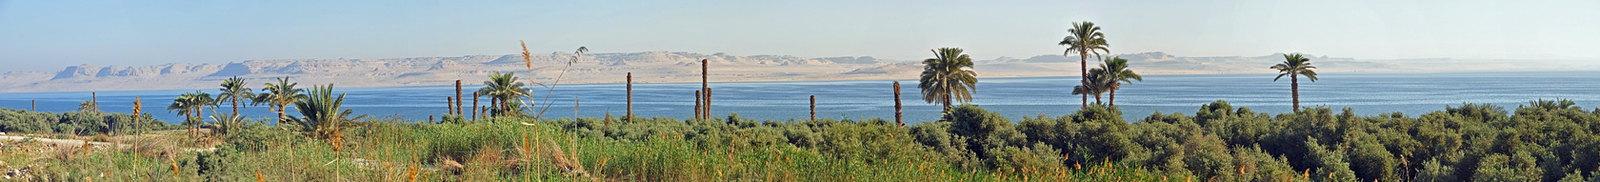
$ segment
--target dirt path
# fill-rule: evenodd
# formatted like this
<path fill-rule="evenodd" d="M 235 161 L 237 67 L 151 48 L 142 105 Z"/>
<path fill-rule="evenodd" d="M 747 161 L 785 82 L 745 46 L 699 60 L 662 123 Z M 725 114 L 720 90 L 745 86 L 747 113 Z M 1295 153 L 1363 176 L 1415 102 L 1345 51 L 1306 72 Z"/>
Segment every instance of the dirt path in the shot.
<path fill-rule="evenodd" d="M 0 141 L 32 141 L 50 145 L 63 146 L 78 146 L 87 144 L 98 148 L 115 147 L 119 149 L 128 148 L 134 146 L 131 144 L 120 144 L 105 142 L 98 142 L 75 139 L 64 139 L 44 138 L 29 136 L 16 136 L 4 134 L 0 134 Z M 187 152 L 206 152 L 215 151 L 216 147 L 202 148 L 187 148 L 181 148 Z"/>

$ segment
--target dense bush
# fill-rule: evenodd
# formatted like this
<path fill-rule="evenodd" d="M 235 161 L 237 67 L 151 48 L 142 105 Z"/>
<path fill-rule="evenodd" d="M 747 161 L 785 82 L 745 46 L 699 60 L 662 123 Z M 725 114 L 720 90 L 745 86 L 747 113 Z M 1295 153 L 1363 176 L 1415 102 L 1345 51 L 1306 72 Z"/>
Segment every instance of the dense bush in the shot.
<path fill-rule="evenodd" d="M 135 116 L 129 114 L 97 112 L 81 112 L 49 113 L 0 108 L 0 132 L 37 133 L 61 133 L 81 135 L 91 135 L 115 132 L 133 133 L 145 131 L 170 129 L 172 127 L 163 122 L 155 119 L 147 114 Z"/>
<path fill-rule="evenodd" d="M 900 179 L 930 181 L 1040 180 L 1053 181 L 1174 181 L 1188 179 L 1204 181 L 1581 181 L 1596 179 L 1600 159 L 1600 110 L 1585 110 L 1568 101 L 1534 101 L 1510 111 L 1493 105 L 1465 104 L 1411 117 L 1396 112 L 1359 117 L 1352 109 L 1308 108 L 1298 112 L 1269 115 L 1219 101 L 1204 105 L 1193 116 L 1159 112 L 1139 121 L 1124 121 L 1118 108 L 1093 106 L 1070 115 L 1025 117 L 1016 122 L 974 105 L 959 106 L 941 119 L 903 127 L 881 120 L 757 121 L 735 115 L 703 121 L 686 121 L 672 118 L 600 119 L 589 118 L 536 121 L 513 117 L 443 123 L 414 123 L 402 121 L 370 121 L 353 123 L 345 133 L 351 142 L 345 144 L 350 151 L 332 152 L 326 142 L 312 142 L 284 127 L 251 123 L 224 137 L 226 143 L 214 152 L 180 156 L 175 163 L 200 179 L 231 181 L 248 180 L 257 169 L 271 169 L 268 178 L 289 181 L 389 181 L 410 166 L 428 167 L 422 179 L 479 181 L 571 178 L 557 156 L 570 156 L 592 173 L 611 180 L 672 181 L 852 181 L 872 179 Z M 72 114 L 42 114 L 0 110 L 8 131 L 63 131 L 56 128 L 81 127 Z M 166 159 L 123 159 L 123 161 L 159 162 Z"/>

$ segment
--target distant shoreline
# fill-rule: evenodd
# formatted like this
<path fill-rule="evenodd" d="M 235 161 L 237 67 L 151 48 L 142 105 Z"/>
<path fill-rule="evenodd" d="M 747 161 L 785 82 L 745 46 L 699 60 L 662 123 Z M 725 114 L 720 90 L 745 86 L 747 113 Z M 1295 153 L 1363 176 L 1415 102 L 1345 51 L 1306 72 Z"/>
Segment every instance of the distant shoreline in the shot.
<path fill-rule="evenodd" d="M 1377 76 L 1386 75 L 1409 76 L 1465 76 L 1478 74 L 1517 75 L 1563 75 L 1572 73 L 1593 74 L 1600 74 L 1600 71 L 1562 71 L 1546 72 L 1524 71 L 1505 71 L 1503 72 L 1452 72 L 1428 73 L 1325 73 L 1324 76 L 1330 75 L 1351 76 Z M 833 82 L 876 81 L 916 81 L 916 78 L 893 79 L 873 78 L 851 79 L 777 80 L 760 79 L 733 81 L 717 81 L 713 79 L 709 83 L 732 84 L 743 84 L 760 83 L 764 84 L 783 83 Z M 209 91 L 213 87 L 195 87 L 190 88 L 140 89 L 114 89 L 87 91 L 83 90 L 63 91 L 36 91 L 18 92 L 0 91 L 0 93 L 7 94 L 79 93 L 100 92 L 188 92 L 197 89 Z M 346 86 L 334 85 L 339 88 L 356 89 L 412 88 L 454 86 L 450 82 L 439 84 L 399 84 L 384 86 Z M 1193 76 L 1224 77 L 1244 77 L 1249 76 L 1270 77 L 1272 74 L 1241 74 L 1217 73 L 1215 74 L 1150 74 L 1145 77 L 1170 77 Z M 1059 76 L 1041 75 L 1039 76 L 1002 76 L 982 77 L 978 79 L 1020 79 L 1043 78 L 1074 78 L 1078 76 Z M 666 81 L 664 82 L 634 82 L 640 85 L 667 84 L 677 84 L 700 83 L 696 81 Z M 580 82 L 576 83 L 564 83 L 560 85 L 602 85 L 623 84 L 623 82 Z M 481 81 L 463 80 L 463 87 L 476 87 L 481 86 Z M 543 89 L 543 87 L 531 87 L 537 89 Z"/>

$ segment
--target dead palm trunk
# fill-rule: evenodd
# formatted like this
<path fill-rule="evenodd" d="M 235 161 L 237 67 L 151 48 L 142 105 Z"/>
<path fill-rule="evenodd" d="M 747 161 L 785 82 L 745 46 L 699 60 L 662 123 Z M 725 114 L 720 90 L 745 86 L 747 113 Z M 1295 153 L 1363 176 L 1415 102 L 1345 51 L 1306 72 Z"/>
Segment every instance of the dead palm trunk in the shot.
<path fill-rule="evenodd" d="M 1293 112 L 1298 112 L 1300 109 L 1300 102 L 1298 88 L 1298 83 L 1297 74 L 1290 73 L 1291 80 L 1292 102 Z"/>
<path fill-rule="evenodd" d="M 453 114 L 457 115 L 461 115 L 463 114 L 462 107 L 462 85 L 461 80 L 455 80 L 454 84 L 455 88 L 455 97 L 456 99 L 454 103 L 453 110 Z"/>
<path fill-rule="evenodd" d="M 473 95 L 472 103 L 471 120 L 475 122 L 478 118 L 479 108 L 479 103 L 478 105 L 480 95 L 476 92 L 474 92 Z"/>
<path fill-rule="evenodd" d="M 810 119 L 811 121 L 815 121 L 816 119 L 816 97 L 815 95 L 811 95 L 810 98 Z"/>
<path fill-rule="evenodd" d="M 629 122 L 631 123 L 634 116 L 632 108 L 632 84 L 633 78 L 632 80 L 631 72 L 628 72 L 626 76 L 626 106 L 625 121 Z"/>
<path fill-rule="evenodd" d="M 454 102 L 452 97 L 446 97 L 447 114 L 446 112 L 446 114 L 447 116 L 452 114 L 455 113 L 454 109 L 456 109 L 452 105 Z"/>
<path fill-rule="evenodd" d="M 710 108 L 709 110 L 711 104 L 710 99 L 711 93 L 708 83 L 708 59 L 701 59 L 702 83 L 702 88 L 700 89 L 704 91 L 703 97 L 698 97 L 704 100 L 700 107 L 697 107 L 701 116 L 698 116 L 702 119 L 709 119 L 710 113 Z"/>
<path fill-rule="evenodd" d="M 703 111 L 702 106 L 703 97 L 702 96 L 702 90 L 696 90 L 694 96 L 695 94 L 694 113 L 693 120 L 699 121 L 703 118 L 702 111 Z"/>
<path fill-rule="evenodd" d="M 895 120 L 898 126 L 902 127 L 905 125 L 903 121 L 902 105 L 900 98 L 900 85 L 897 80 L 893 83 L 895 115 Z"/>

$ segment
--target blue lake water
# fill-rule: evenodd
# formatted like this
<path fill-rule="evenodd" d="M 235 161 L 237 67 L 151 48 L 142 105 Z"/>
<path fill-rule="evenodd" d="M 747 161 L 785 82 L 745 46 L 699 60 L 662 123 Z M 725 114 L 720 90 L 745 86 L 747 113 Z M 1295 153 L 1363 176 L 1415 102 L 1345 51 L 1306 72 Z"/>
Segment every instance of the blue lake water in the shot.
<path fill-rule="evenodd" d="M 1560 73 L 1409 74 L 1399 75 L 1351 74 L 1325 74 L 1316 82 L 1301 82 L 1302 106 L 1352 107 L 1364 115 L 1399 112 L 1412 116 L 1464 103 L 1489 103 L 1512 109 L 1521 104 L 1538 99 L 1571 99 L 1587 109 L 1600 105 L 1600 72 L 1568 72 Z M 818 118 L 894 119 L 891 81 L 867 81 L 771 82 L 763 83 L 712 83 L 715 92 L 713 112 L 722 117 L 734 112 L 744 117 L 775 120 L 802 120 L 808 117 L 808 96 L 817 95 Z M 1150 76 L 1119 91 L 1117 105 L 1123 109 L 1126 119 L 1137 120 L 1156 112 L 1193 114 L 1200 105 L 1217 100 L 1227 100 L 1235 106 L 1247 106 L 1259 112 L 1282 113 L 1290 110 L 1290 91 L 1287 79 L 1274 83 L 1272 75 L 1190 75 L 1186 76 Z M 1038 78 L 997 78 L 980 80 L 973 103 L 1015 119 L 1026 116 L 1068 114 L 1079 108 L 1078 96 L 1070 95 L 1070 88 L 1077 82 L 1077 77 L 1042 77 Z M 366 114 L 372 117 L 420 120 L 447 112 L 444 99 L 455 94 L 452 86 L 428 86 L 424 87 L 340 88 L 336 90 L 348 94 L 345 106 L 358 114 Z M 545 117 L 573 117 L 573 98 L 580 100 L 577 116 L 597 118 L 606 114 L 621 115 L 625 112 L 624 88 L 622 84 L 559 85 L 552 96 L 543 87 L 536 90 L 540 101 L 552 103 Z M 670 84 L 635 84 L 634 112 L 642 117 L 663 117 L 686 118 L 693 114 L 693 94 L 699 83 L 674 83 Z M 98 93 L 102 110 L 110 112 L 130 112 L 133 97 L 140 97 L 145 101 L 144 110 L 167 122 L 180 121 L 180 117 L 164 108 L 176 95 L 190 90 L 168 90 L 164 91 L 110 91 Z M 90 98 L 89 92 L 60 92 L 56 93 L 0 93 L 0 108 L 29 109 L 29 100 L 37 100 L 39 111 L 59 112 L 76 110 L 78 103 Z M 931 121 L 938 119 L 939 105 L 922 102 L 916 80 L 901 80 L 907 122 Z M 270 118 L 275 115 L 263 105 L 240 108 L 248 118 Z M 480 86 L 468 85 L 468 93 Z M 202 90 L 215 93 L 216 88 Z M 487 105 L 486 97 L 480 104 Z"/>

